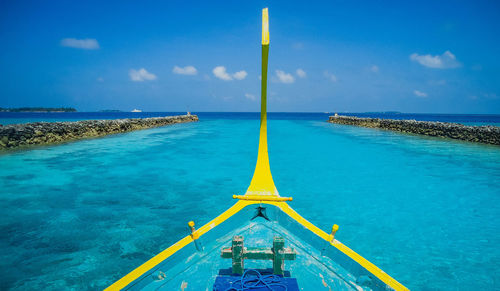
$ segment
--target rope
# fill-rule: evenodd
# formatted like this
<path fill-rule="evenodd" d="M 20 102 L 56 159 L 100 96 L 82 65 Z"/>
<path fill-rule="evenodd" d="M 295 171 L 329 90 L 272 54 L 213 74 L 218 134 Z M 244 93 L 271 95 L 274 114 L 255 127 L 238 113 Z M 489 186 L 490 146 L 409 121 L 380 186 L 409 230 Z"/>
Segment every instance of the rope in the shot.
<path fill-rule="evenodd" d="M 284 282 L 283 278 L 276 275 L 263 275 L 255 269 L 250 269 L 245 271 L 239 280 L 232 283 L 230 287 L 224 291 L 242 291 L 266 287 L 270 290 L 282 290 L 287 291 L 287 286 L 282 282 Z M 252 272 L 256 273 L 256 276 L 250 276 L 248 272 Z M 273 289 L 273 287 L 278 287 L 281 289 Z"/>

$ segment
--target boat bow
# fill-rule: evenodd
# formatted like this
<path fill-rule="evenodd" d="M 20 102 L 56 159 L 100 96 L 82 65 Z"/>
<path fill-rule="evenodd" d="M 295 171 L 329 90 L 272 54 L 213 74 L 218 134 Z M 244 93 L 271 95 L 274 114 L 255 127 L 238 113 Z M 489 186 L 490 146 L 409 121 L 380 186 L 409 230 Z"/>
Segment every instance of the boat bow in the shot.
<path fill-rule="evenodd" d="M 211 251 L 204 250 L 197 242 L 203 237 L 219 243 L 224 240 L 214 238 L 214 229 L 218 226 L 226 231 L 229 225 L 243 221 L 247 230 L 255 226 L 248 214 L 249 208 L 246 206 L 270 206 L 273 212 L 272 221 L 266 221 L 273 232 L 288 235 L 294 233 L 303 235 L 314 240 L 314 246 L 322 245 L 321 254 L 311 255 L 318 263 L 323 257 L 333 261 L 338 260 L 342 267 L 349 270 L 353 275 L 348 275 L 357 280 L 353 277 L 373 276 L 374 284 L 372 289 L 385 290 L 408 290 L 408 289 L 370 262 L 334 238 L 337 228 L 335 224 L 330 234 L 325 232 L 301 216 L 288 205 L 285 201 L 292 201 L 291 197 L 281 197 L 277 190 L 272 177 L 269 161 L 267 138 L 267 71 L 269 47 L 269 32 L 268 11 L 266 7 L 262 12 L 262 67 L 260 132 L 257 162 L 251 183 L 244 195 L 232 195 L 238 201 L 224 212 L 206 224 L 196 230 L 194 222 L 189 222 L 191 233 L 140 266 L 110 286 L 105 290 L 138 289 L 154 289 L 159 280 L 151 280 L 152 274 L 160 269 L 160 266 L 168 268 L 172 258 L 177 256 L 185 255 L 186 247 L 192 243 L 197 247 L 190 251 L 199 253 L 198 260 L 208 257 L 216 248 L 212 246 Z M 347 289 L 359 289 L 355 282 L 345 279 Z M 224 239 L 236 231 L 245 231 L 245 228 L 237 228 L 226 233 Z M 197 253 L 193 253 L 185 260 L 187 264 Z M 278 225 L 282 223 L 289 227 L 289 231 Z M 183 267 L 182 267 L 184 273 L 190 266 Z M 167 276 L 163 273 L 159 278 L 163 279 Z M 326 268 L 331 263 L 325 263 Z M 326 286 L 323 278 L 323 286 Z M 150 283 L 141 282 L 145 280 Z"/>

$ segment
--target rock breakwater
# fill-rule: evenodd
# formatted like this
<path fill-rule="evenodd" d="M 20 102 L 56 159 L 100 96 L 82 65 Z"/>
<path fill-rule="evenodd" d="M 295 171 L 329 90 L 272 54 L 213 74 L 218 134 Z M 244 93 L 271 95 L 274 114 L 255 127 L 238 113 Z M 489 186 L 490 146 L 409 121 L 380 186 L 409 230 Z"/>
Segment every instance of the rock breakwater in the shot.
<path fill-rule="evenodd" d="M 179 123 L 199 121 L 197 115 L 183 115 L 176 116 L 145 118 L 122 119 L 108 120 L 87 120 L 72 122 L 40 122 L 0 126 L 0 150 L 7 149 L 65 142 L 88 138 L 104 136 L 106 135 L 156 127 Z"/>
<path fill-rule="evenodd" d="M 330 117 L 328 122 L 337 124 L 361 126 L 371 128 L 377 128 L 396 131 L 400 132 L 418 134 L 430 136 L 449 138 L 473 142 L 485 143 L 487 144 L 500 145 L 500 127 L 492 126 L 467 126 L 455 123 L 435 122 L 408 120 L 381 119 L 377 118 L 363 118 L 337 115 Z"/>

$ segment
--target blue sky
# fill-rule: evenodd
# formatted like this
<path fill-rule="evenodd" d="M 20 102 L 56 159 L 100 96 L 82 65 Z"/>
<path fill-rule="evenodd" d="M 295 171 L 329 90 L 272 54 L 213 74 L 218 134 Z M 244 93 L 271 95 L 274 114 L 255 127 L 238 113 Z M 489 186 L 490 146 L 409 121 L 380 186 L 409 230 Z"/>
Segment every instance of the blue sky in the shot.
<path fill-rule="evenodd" d="M 72 106 L 83 112 L 107 109 L 158 111 L 259 111 L 261 45 L 261 8 L 270 7 L 269 111 L 330 112 L 400 111 L 406 112 L 461 113 L 500 113 L 500 4 L 496 1 L 342 1 L 231 1 L 225 2 L 153 1 L 1 1 L 0 9 L 0 107 L 39 106 Z"/>

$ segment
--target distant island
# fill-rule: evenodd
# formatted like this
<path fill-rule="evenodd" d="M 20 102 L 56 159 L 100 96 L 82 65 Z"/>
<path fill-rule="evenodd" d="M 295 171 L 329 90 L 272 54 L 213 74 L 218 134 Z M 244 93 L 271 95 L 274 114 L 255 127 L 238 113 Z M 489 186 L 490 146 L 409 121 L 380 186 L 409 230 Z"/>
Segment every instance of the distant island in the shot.
<path fill-rule="evenodd" d="M 78 111 L 75 108 L 67 107 L 54 108 L 50 107 L 30 107 L 10 108 L 1 108 L 0 106 L 0 112 L 74 112 Z"/>

